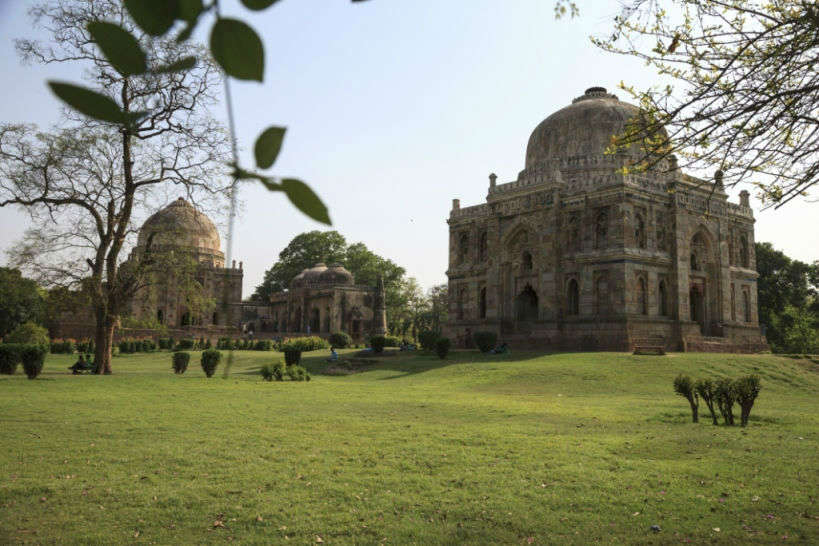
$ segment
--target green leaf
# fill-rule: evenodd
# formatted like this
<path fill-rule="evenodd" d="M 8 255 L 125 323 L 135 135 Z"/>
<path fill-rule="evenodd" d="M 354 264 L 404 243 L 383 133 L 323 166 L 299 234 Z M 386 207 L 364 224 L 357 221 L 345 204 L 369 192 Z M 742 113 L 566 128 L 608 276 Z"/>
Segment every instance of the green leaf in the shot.
<path fill-rule="evenodd" d="M 111 98 L 84 87 L 76 86 L 71 84 L 53 81 L 47 83 L 55 95 L 74 109 L 91 118 L 118 124 L 127 123 L 130 119 Z"/>
<path fill-rule="evenodd" d="M 118 25 L 106 22 L 93 21 L 87 24 L 87 28 L 92 37 L 113 67 L 124 76 L 142 74 L 147 70 L 146 55 L 140 46 L 136 38 L 127 31 Z"/>
<path fill-rule="evenodd" d="M 263 10 L 269 7 L 273 4 L 279 0 L 241 0 L 243 5 L 248 9 L 256 11 Z"/>
<path fill-rule="evenodd" d="M 270 168 L 274 163 L 280 151 L 286 128 L 273 126 L 265 130 L 256 140 L 254 150 L 257 166 L 262 169 Z"/>
<path fill-rule="evenodd" d="M 331 225 L 331 221 L 326 207 L 315 193 L 306 184 L 299 180 L 295 179 L 283 179 L 281 185 L 290 200 L 298 209 L 311 218 L 324 224 Z"/>
<path fill-rule="evenodd" d="M 214 58 L 227 74 L 238 79 L 262 81 L 264 68 L 264 49 L 260 38 L 252 28 L 243 22 L 232 18 L 222 18 L 217 20 L 212 29 L 210 39 L 210 48 Z"/>
<path fill-rule="evenodd" d="M 177 0 L 178 4 L 177 15 L 178 18 L 188 22 L 192 22 L 196 21 L 204 10 L 202 0 Z"/>
<path fill-rule="evenodd" d="M 160 36 L 166 33 L 173 25 L 177 12 L 177 0 L 124 0 L 124 4 L 129 14 L 139 27 L 147 33 L 153 36 Z"/>
<path fill-rule="evenodd" d="M 191 56 L 185 57 L 171 64 L 159 67 L 152 71 L 157 74 L 186 71 L 189 70 L 195 66 L 197 61 L 196 57 Z"/>

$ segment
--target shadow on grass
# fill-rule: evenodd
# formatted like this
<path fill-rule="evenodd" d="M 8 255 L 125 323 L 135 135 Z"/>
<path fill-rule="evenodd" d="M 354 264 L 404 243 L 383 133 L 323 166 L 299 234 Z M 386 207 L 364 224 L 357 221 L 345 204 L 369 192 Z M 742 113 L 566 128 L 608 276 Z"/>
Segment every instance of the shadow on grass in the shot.
<path fill-rule="evenodd" d="M 440 369 L 450 366 L 468 363 L 473 364 L 505 364 L 522 362 L 558 353 L 540 352 L 520 352 L 512 354 L 498 355 L 488 354 L 475 350 L 460 350 L 451 352 L 446 359 L 441 359 L 434 354 L 421 351 L 401 353 L 393 356 L 378 357 L 361 359 L 351 366 L 352 374 L 374 371 L 392 371 L 396 373 L 379 379 L 381 380 L 396 379 L 412 375 Z M 328 369 L 342 367 L 337 363 L 330 363 L 326 361 L 327 355 L 303 357 L 301 364 L 312 374 L 316 375 L 339 376 L 339 374 L 326 373 Z M 349 358 L 353 353 L 349 353 L 341 356 Z"/>

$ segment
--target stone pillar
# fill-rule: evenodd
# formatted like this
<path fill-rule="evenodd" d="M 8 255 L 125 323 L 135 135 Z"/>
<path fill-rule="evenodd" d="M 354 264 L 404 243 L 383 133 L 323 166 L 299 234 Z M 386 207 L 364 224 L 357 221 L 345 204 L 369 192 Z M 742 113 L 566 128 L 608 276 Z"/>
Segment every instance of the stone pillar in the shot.
<path fill-rule="evenodd" d="M 496 184 L 497 176 L 494 172 L 489 175 L 490 184 L 489 189 L 490 187 L 490 193 L 495 190 Z"/>
<path fill-rule="evenodd" d="M 746 190 L 742 190 L 740 193 L 740 205 L 744 207 L 750 208 L 749 197 L 749 192 Z"/>
<path fill-rule="evenodd" d="M 383 278 L 379 277 L 374 296 L 373 313 L 373 324 L 372 331 L 373 335 L 386 335 L 387 331 L 387 325 L 384 288 Z"/>
<path fill-rule="evenodd" d="M 459 210 L 460 208 L 460 200 L 458 199 L 453 199 L 452 202 L 452 210 Z"/>

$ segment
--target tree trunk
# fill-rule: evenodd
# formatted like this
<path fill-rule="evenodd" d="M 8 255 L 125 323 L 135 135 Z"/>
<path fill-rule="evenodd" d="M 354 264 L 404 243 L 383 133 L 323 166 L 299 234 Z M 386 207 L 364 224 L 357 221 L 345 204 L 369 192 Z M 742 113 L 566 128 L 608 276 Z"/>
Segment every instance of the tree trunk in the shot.
<path fill-rule="evenodd" d="M 96 374 L 112 374 L 111 361 L 115 321 L 105 310 L 98 310 L 95 337 L 95 352 Z"/>

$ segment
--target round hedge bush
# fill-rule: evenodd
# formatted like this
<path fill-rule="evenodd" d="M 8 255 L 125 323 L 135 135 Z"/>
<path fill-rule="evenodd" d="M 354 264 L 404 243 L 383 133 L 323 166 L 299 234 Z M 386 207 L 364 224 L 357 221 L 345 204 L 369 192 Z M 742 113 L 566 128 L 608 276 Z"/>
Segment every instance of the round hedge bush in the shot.
<path fill-rule="evenodd" d="M 187 352 L 178 351 L 172 354 L 172 365 L 173 369 L 176 374 L 182 374 L 186 371 L 189 364 L 191 355 Z"/>
<path fill-rule="evenodd" d="M 338 348 L 346 348 L 352 344 L 352 338 L 347 333 L 343 332 L 337 332 L 329 335 L 329 341 L 332 346 Z"/>
<path fill-rule="evenodd" d="M 220 351 L 213 349 L 202 351 L 201 360 L 201 365 L 203 370 L 208 378 L 213 376 L 219 363 L 221 360 L 222 355 Z"/>

